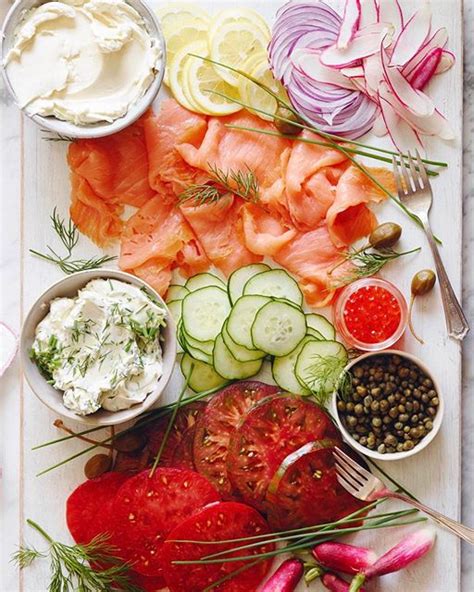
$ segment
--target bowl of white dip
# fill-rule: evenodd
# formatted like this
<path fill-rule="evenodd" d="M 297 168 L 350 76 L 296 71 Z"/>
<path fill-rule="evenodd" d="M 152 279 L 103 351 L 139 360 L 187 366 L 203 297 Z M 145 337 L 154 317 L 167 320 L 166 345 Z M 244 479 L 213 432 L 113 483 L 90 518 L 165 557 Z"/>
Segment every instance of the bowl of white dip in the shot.
<path fill-rule="evenodd" d="M 5 19 L 2 34 L 2 71 L 6 85 L 19 108 L 42 128 L 70 138 L 91 138 L 105 136 L 117 132 L 131 124 L 148 109 L 157 95 L 162 83 L 166 61 L 165 42 L 159 23 L 153 11 L 141 0 L 21 0 L 14 3 Z"/>
<path fill-rule="evenodd" d="M 24 322 L 20 342 L 21 357 L 26 380 L 37 397 L 53 411 L 65 417 L 90 425 L 113 425 L 127 421 L 139 415 L 157 403 L 172 374 L 176 358 L 176 328 L 166 304 L 150 286 L 135 276 L 120 271 L 100 269 L 75 273 L 55 283 L 43 293 L 33 305 Z"/>

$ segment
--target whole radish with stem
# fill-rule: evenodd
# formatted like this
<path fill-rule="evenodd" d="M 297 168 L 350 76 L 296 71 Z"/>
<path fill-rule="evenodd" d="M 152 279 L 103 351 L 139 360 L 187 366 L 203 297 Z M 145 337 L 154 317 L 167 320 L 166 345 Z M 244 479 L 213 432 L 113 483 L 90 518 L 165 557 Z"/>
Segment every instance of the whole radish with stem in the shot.
<path fill-rule="evenodd" d="M 320 544 L 313 548 L 312 554 L 318 563 L 325 568 L 348 574 L 357 574 L 373 565 L 377 559 L 377 555 L 373 550 L 363 547 L 337 542 L 330 541 Z"/>
<path fill-rule="evenodd" d="M 292 558 L 283 562 L 272 576 L 267 581 L 259 591 L 260 592 L 294 592 L 295 589 L 302 577 L 304 572 L 304 566 L 303 561 L 297 558 Z"/>
<path fill-rule="evenodd" d="M 422 296 L 430 292 L 433 288 L 436 282 L 436 275 L 431 269 L 425 269 L 418 272 L 413 276 L 411 284 L 411 295 L 408 318 L 408 324 L 411 334 L 422 344 L 424 344 L 423 339 L 418 336 L 414 328 L 412 320 L 412 313 L 415 300 L 418 296 Z"/>

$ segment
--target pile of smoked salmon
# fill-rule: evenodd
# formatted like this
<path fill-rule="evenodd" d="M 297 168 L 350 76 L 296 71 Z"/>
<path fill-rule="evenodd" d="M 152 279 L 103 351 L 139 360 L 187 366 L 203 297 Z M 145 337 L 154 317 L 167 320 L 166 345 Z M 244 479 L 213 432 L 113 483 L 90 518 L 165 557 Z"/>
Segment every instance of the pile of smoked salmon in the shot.
<path fill-rule="evenodd" d="M 323 146 L 257 133 L 230 129 L 228 125 L 275 131 L 274 125 L 244 111 L 225 117 L 208 117 L 187 111 L 172 100 L 166 100 L 157 116 L 151 110 L 132 126 L 112 136 L 98 139 L 74 141 L 70 146 L 68 156 L 72 187 L 71 217 L 78 228 L 101 247 L 116 239 L 121 240 L 120 267 L 144 279 L 161 294 L 165 295 L 174 269 L 186 277 L 215 266 L 227 276 L 237 268 L 269 257 L 296 276 L 309 304 L 323 307 L 333 296 L 328 271 L 340 262 L 346 246 L 370 233 L 377 221 L 367 204 L 382 201 L 385 195 L 339 151 Z M 180 202 L 179 197 L 190 185 L 210 182 L 209 167 L 216 167 L 225 172 L 251 170 L 259 184 L 259 197 L 255 203 L 230 194 L 215 202 L 198 205 L 193 201 Z M 385 169 L 371 169 L 389 189 L 393 183 L 391 174 Z M 139 208 L 126 222 L 121 219 L 126 205 Z M 305 131 L 301 138 L 321 140 L 318 136 Z"/>

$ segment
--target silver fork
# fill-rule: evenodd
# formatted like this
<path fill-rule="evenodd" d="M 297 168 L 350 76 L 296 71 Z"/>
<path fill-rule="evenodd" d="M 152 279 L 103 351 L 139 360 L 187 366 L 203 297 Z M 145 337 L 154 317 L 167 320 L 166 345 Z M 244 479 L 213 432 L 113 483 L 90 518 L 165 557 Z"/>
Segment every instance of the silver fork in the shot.
<path fill-rule="evenodd" d="M 334 453 L 338 481 L 350 494 L 359 499 L 365 501 L 374 501 L 378 499 L 386 497 L 400 500 L 418 509 L 428 515 L 441 526 L 450 531 L 469 543 L 474 544 L 474 529 L 468 527 L 443 515 L 421 503 L 405 495 L 386 488 L 383 482 L 360 465 L 340 449 L 335 446 Z"/>
<path fill-rule="evenodd" d="M 426 170 L 417 150 L 416 153 L 416 164 L 408 151 L 408 168 L 403 155 L 393 156 L 393 168 L 397 186 L 398 196 L 400 200 L 411 212 L 419 217 L 427 237 L 435 262 L 436 270 L 438 275 L 445 318 L 449 336 L 459 340 L 463 340 L 469 330 L 469 325 L 453 289 L 440 255 L 435 239 L 431 230 L 428 216 L 432 203 L 432 190 Z"/>

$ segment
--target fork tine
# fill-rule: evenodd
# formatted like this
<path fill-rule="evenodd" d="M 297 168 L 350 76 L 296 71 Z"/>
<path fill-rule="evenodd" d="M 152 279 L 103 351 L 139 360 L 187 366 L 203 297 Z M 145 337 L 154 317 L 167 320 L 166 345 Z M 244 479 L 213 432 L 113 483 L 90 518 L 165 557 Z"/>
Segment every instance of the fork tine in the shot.
<path fill-rule="evenodd" d="M 344 460 L 338 457 L 335 457 L 336 464 L 336 468 L 342 467 L 346 474 L 350 476 L 354 482 L 356 482 L 358 486 L 362 486 L 366 483 L 366 479 L 358 473 Z"/>
<path fill-rule="evenodd" d="M 338 472 L 336 476 L 338 481 L 345 490 L 355 497 L 358 497 L 358 492 L 360 490 L 355 488 L 347 482 Z"/>
<path fill-rule="evenodd" d="M 399 156 L 401 169 L 405 184 L 406 188 L 405 196 L 413 192 L 416 187 L 417 186 L 413 187 L 413 185 L 410 179 L 410 178 L 404 157 L 400 154 Z"/>
<path fill-rule="evenodd" d="M 415 154 L 416 154 L 418 170 L 419 170 L 421 178 L 422 179 L 424 188 L 430 187 L 429 186 L 429 180 L 426 169 L 419 153 L 418 149 L 416 149 Z"/>
<path fill-rule="evenodd" d="M 354 487 L 360 489 L 364 484 L 363 482 L 361 483 L 354 474 L 340 463 L 336 462 L 336 469 L 337 473 L 343 477 Z"/>
<path fill-rule="evenodd" d="M 338 459 L 340 458 L 345 459 L 346 463 L 350 465 L 352 469 L 359 473 L 363 478 L 368 479 L 372 477 L 372 474 L 363 467 L 348 455 L 342 451 L 337 445 L 334 449 L 334 453 Z"/>
<path fill-rule="evenodd" d="M 393 172 L 395 179 L 397 188 L 397 192 L 400 199 L 402 199 L 405 195 L 405 190 L 402 182 L 398 163 L 396 158 L 395 155 L 392 158 Z"/>
<path fill-rule="evenodd" d="M 408 158 L 408 163 L 410 168 L 411 176 L 412 181 L 416 191 L 416 189 L 423 189 L 423 186 L 420 179 L 421 178 L 420 174 L 415 165 L 412 157 L 410 151 L 407 152 Z"/>

